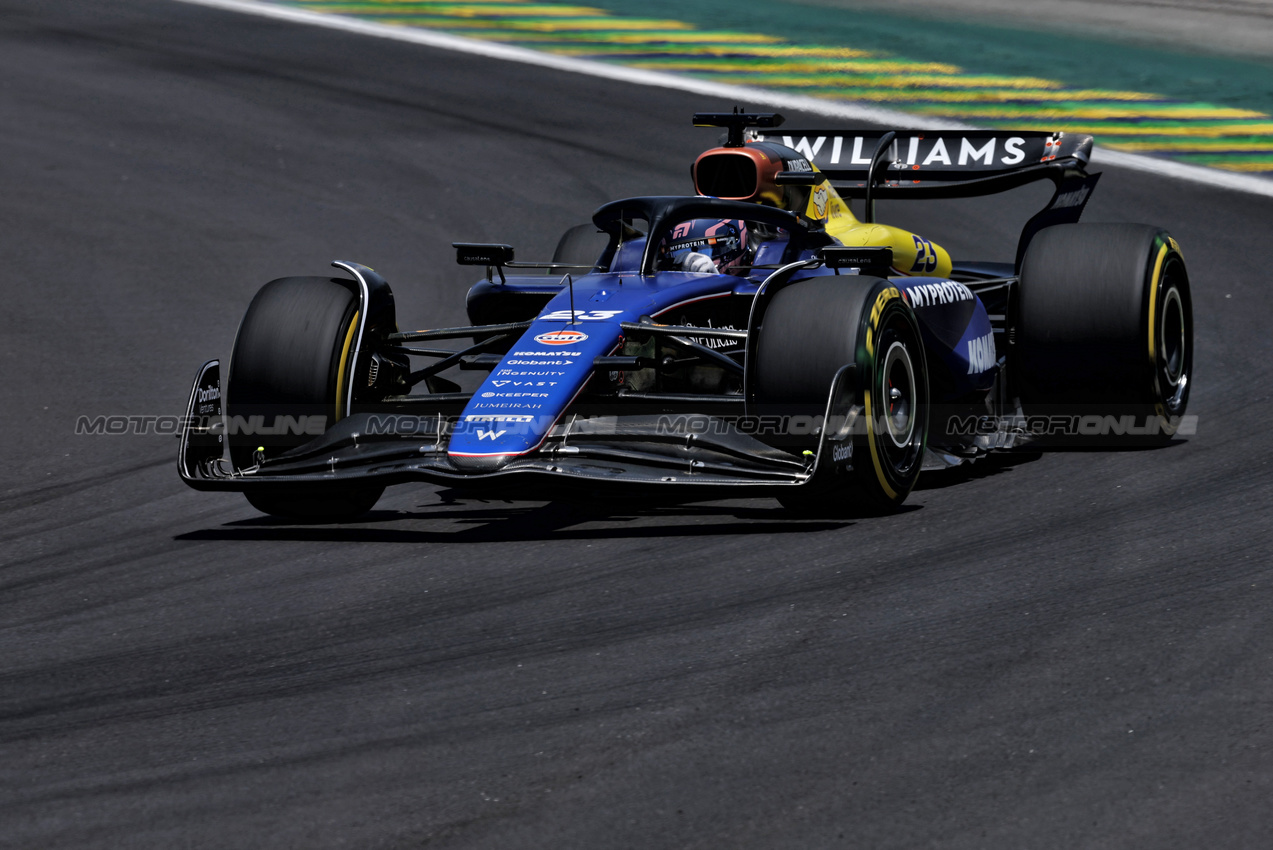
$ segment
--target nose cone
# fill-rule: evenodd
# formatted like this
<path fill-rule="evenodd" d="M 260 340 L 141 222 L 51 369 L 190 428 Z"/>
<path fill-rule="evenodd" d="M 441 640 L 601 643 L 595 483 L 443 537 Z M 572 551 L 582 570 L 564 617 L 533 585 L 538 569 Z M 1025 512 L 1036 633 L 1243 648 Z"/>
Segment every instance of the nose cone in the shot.
<path fill-rule="evenodd" d="M 449 453 L 448 457 L 453 466 L 462 471 L 478 473 L 487 473 L 497 471 L 505 466 L 516 455 L 510 454 L 470 455 L 466 454 Z"/>

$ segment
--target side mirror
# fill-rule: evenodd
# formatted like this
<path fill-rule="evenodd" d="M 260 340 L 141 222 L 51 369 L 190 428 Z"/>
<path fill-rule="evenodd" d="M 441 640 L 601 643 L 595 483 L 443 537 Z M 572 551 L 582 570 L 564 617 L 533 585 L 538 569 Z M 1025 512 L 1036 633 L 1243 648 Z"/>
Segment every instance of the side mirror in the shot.
<path fill-rule="evenodd" d="M 514 256 L 514 249 L 511 245 L 496 243 L 458 243 L 451 243 L 457 254 L 457 263 L 461 265 L 483 265 L 487 267 L 487 280 L 492 279 L 492 268 L 498 271 L 502 284 L 505 280 L 502 267 L 513 262 Z"/>
<path fill-rule="evenodd" d="M 885 277 L 892 268 L 893 254 L 892 247 L 825 246 L 818 251 L 818 256 L 826 267 L 838 270 L 844 268 L 856 268 L 863 274 Z"/>
<path fill-rule="evenodd" d="M 457 263 L 461 265 L 480 265 L 501 266 L 512 262 L 514 258 L 514 249 L 512 245 L 492 243 L 458 243 L 451 243 L 457 252 Z"/>

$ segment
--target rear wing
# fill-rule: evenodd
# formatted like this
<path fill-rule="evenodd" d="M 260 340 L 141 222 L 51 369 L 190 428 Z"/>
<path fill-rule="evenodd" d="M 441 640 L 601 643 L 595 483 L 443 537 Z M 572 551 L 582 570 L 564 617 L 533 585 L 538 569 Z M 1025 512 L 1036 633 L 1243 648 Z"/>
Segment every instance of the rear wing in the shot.
<path fill-rule="evenodd" d="M 755 134 L 755 139 L 780 143 L 802 154 L 829 178 L 843 196 L 863 197 L 868 183 L 873 180 L 882 188 L 877 197 L 954 197 L 986 194 L 1048 177 L 1056 171 L 1083 170 L 1089 161 L 1094 139 L 1089 135 L 1062 133 L 998 131 L 876 131 L 798 130 Z"/>
<path fill-rule="evenodd" d="M 992 131 L 773 130 L 761 133 L 752 130 L 752 139 L 785 145 L 798 152 L 823 172 L 842 197 L 865 199 L 865 221 L 875 220 L 874 202 L 879 199 L 929 199 L 976 197 L 1002 192 L 1040 180 L 1050 180 L 1057 187 L 1048 205 L 1025 224 L 1015 257 L 1018 270 L 1028 242 L 1038 230 L 1056 224 L 1077 222 L 1100 175 L 1086 172 L 1094 142 L 1091 135 L 1067 133 Z"/>

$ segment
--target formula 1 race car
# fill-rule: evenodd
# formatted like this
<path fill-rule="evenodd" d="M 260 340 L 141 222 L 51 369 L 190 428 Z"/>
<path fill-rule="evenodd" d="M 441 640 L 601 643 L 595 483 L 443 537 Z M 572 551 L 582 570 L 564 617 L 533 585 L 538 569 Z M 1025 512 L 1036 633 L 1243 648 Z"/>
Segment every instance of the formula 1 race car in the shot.
<path fill-rule="evenodd" d="M 546 499 L 616 494 L 674 501 L 766 494 L 801 512 L 881 513 L 901 505 L 922 469 L 951 466 L 1025 444 L 1125 445 L 1164 442 L 1181 430 L 1192 367 L 1192 312 L 1186 267 L 1175 240 L 1155 226 L 1076 223 L 1099 175 L 1086 173 L 1092 137 L 1059 133 L 808 131 L 775 136 L 781 115 L 732 113 L 695 115 L 696 125 L 725 128 L 727 138 L 693 163 L 694 197 L 635 197 L 606 204 L 563 236 L 550 263 L 517 263 L 508 244 L 455 243 L 459 263 L 487 267 L 466 298 L 472 326 L 400 332 L 390 285 L 368 267 L 337 261 L 344 276 L 277 278 L 258 291 L 239 328 L 223 391 L 218 360 L 200 368 L 191 393 L 179 460 L 181 478 L 197 490 L 241 490 L 257 509 L 280 516 L 336 520 L 367 512 L 387 485 L 416 479 L 503 498 Z M 1056 189 L 1048 205 L 1025 224 L 1013 262 L 956 262 L 928 238 L 874 221 L 877 199 L 969 197 L 999 192 L 1038 180 L 1051 180 Z M 861 199 L 860 219 L 845 199 Z"/>

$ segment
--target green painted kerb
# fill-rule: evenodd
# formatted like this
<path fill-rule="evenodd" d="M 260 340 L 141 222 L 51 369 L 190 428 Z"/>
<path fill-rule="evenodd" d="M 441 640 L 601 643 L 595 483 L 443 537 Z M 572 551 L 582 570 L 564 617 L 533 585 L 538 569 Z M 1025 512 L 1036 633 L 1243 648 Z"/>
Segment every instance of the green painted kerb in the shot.
<path fill-rule="evenodd" d="M 668 0 L 648 0 L 635 15 L 617 0 L 587 6 L 522 0 L 476 0 L 472 2 L 269 0 L 280 4 L 396 25 L 425 28 L 557 54 L 847 102 L 858 102 L 986 127 L 1091 133 L 1103 146 L 1239 172 L 1273 172 L 1273 95 L 1264 82 L 1273 72 L 1261 66 L 1246 79 L 1237 70 L 1257 67 L 1227 60 L 1173 59 L 1161 53 L 1127 48 L 1111 56 L 1108 47 L 1065 38 L 857 14 L 778 2 L 755 4 L 709 0 L 693 4 Z M 1209 74 L 1229 73 L 1231 97 L 1196 96 Z M 1137 81 L 1165 83 L 1149 90 Z"/>

